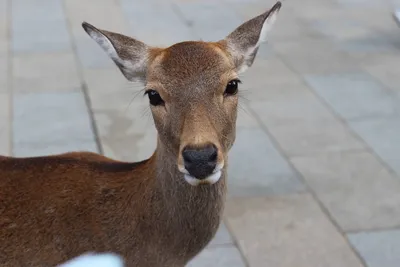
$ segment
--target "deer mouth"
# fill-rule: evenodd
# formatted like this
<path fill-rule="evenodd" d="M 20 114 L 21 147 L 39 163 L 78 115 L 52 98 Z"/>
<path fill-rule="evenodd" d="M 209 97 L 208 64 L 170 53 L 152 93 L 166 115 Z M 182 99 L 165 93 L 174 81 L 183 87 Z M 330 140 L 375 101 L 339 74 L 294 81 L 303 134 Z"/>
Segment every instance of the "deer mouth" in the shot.
<path fill-rule="evenodd" d="M 214 170 L 209 176 L 205 177 L 198 178 L 193 176 L 183 167 L 179 166 L 179 171 L 184 174 L 184 178 L 186 182 L 193 186 L 204 185 L 209 184 L 207 185 L 211 185 L 217 183 L 220 179 L 222 175 L 223 163 L 222 164 L 218 164 Z"/>

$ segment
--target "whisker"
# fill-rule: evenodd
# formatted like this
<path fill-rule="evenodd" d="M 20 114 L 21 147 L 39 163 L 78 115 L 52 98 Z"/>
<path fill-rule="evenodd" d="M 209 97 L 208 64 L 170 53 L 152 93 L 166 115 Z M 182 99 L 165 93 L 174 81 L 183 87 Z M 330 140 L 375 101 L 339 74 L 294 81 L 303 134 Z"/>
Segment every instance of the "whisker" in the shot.
<path fill-rule="evenodd" d="M 250 112 L 247 110 L 246 109 L 245 107 L 244 109 L 244 105 L 243 107 L 240 103 L 238 106 L 240 111 L 241 110 L 245 113 L 247 114 L 245 115 L 251 116 Z"/>
<path fill-rule="evenodd" d="M 119 86 L 118 87 L 117 89 L 120 90 L 130 90 L 134 89 L 143 88 L 143 84 L 136 82 L 125 82 Z"/>
<path fill-rule="evenodd" d="M 141 116 L 142 118 L 146 116 L 148 118 L 150 117 L 148 116 L 150 113 L 150 108 L 146 106 L 147 107 L 143 107 L 141 114 Z"/>
<path fill-rule="evenodd" d="M 130 106 L 139 94 L 139 93 L 143 92 L 144 89 L 140 90 L 135 92 L 133 97 L 130 101 L 128 105 L 125 110 L 125 114 L 126 113 Z"/>
<path fill-rule="evenodd" d="M 241 100 L 242 100 L 247 103 L 251 101 L 251 100 L 241 93 L 240 92 L 238 96 L 240 101 Z"/>

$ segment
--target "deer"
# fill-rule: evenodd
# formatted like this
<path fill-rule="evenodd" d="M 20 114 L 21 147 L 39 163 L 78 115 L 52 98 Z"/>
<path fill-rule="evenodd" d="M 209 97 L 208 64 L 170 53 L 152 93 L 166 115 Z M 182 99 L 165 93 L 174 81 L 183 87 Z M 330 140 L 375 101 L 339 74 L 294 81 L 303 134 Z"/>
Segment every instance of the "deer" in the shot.
<path fill-rule="evenodd" d="M 239 94 L 240 75 L 252 66 L 261 43 L 266 41 L 267 34 L 275 22 L 282 4 L 278 1 L 267 11 L 245 22 L 218 41 L 183 41 L 167 47 L 152 46 L 129 36 L 97 28 L 86 22 L 82 22 L 83 29 L 113 61 L 127 80 L 144 84 L 144 97 L 148 98 L 151 113 L 157 133 L 156 148 L 153 154 L 147 159 L 137 162 L 118 161 L 96 153 L 78 151 L 52 155 L 25 157 L 0 156 L 0 267 L 36 266 L 41 267 L 57 266 L 86 253 L 110 253 L 121 256 L 126 267 L 183 267 L 203 250 L 214 237 L 221 222 L 226 198 L 228 155 L 235 141 Z"/>

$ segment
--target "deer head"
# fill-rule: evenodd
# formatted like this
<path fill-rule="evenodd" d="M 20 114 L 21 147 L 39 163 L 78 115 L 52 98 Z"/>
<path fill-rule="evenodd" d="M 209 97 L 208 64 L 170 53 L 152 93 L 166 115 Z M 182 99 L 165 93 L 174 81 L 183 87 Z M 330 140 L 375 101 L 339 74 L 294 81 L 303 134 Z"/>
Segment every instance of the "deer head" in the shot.
<path fill-rule="evenodd" d="M 129 81 L 141 81 L 145 87 L 145 93 L 148 97 L 152 114 L 158 134 L 158 144 L 157 149 L 164 149 L 172 156 L 178 170 L 183 173 L 186 181 L 194 186 L 204 183 L 213 184 L 219 180 L 226 164 L 227 154 L 232 146 L 235 139 L 235 133 L 238 101 L 239 75 L 252 65 L 256 56 L 260 44 L 265 41 L 268 32 L 275 21 L 282 4 L 278 1 L 270 10 L 242 24 L 222 40 L 215 42 L 189 41 L 178 43 L 166 48 L 152 47 L 138 40 L 120 34 L 99 29 L 85 22 L 82 25 L 85 30 L 102 48 L 111 58 Z"/>

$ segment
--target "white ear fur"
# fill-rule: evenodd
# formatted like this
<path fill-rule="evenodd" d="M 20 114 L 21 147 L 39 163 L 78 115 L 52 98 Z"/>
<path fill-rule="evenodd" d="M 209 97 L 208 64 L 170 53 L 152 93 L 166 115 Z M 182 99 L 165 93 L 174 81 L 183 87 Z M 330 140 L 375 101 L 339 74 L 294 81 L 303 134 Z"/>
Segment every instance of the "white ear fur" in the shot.
<path fill-rule="evenodd" d="M 250 47 L 245 55 L 245 62 L 250 62 L 251 60 L 251 64 L 244 64 L 239 68 L 238 72 L 239 74 L 244 72 L 251 66 L 254 61 L 256 55 L 257 49 L 258 51 L 260 44 L 266 42 L 267 40 L 267 36 L 268 34 L 272 28 L 277 18 L 277 14 L 280 12 L 276 11 L 271 14 L 271 15 L 267 17 L 263 24 L 260 34 L 259 39 L 254 47 Z"/>
<path fill-rule="evenodd" d="M 95 28 L 91 25 L 85 22 L 82 25 L 90 37 L 100 45 L 100 46 L 112 59 L 117 61 L 121 61 L 117 52 L 114 46 L 111 42 L 107 36 L 106 36 L 100 31 Z"/>
<path fill-rule="evenodd" d="M 82 26 L 89 36 L 98 43 L 100 47 L 104 50 L 119 68 L 126 78 L 131 81 L 144 80 L 146 75 L 148 51 L 148 47 L 143 43 L 130 37 L 120 34 L 98 29 L 92 25 L 83 21 Z"/>
<path fill-rule="evenodd" d="M 248 69 L 253 63 L 259 47 L 261 43 L 266 42 L 268 34 L 276 21 L 282 3 L 278 1 L 270 10 L 242 24 L 225 39 L 227 41 L 230 54 L 234 57 L 238 73 L 242 73 Z"/>
<path fill-rule="evenodd" d="M 260 44 L 260 43 L 268 41 L 267 40 L 267 34 L 269 33 L 273 26 L 276 21 L 279 11 L 279 9 L 275 9 L 265 20 L 262 27 L 260 35 L 259 40 L 256 46 L 258 47 Z"/>

